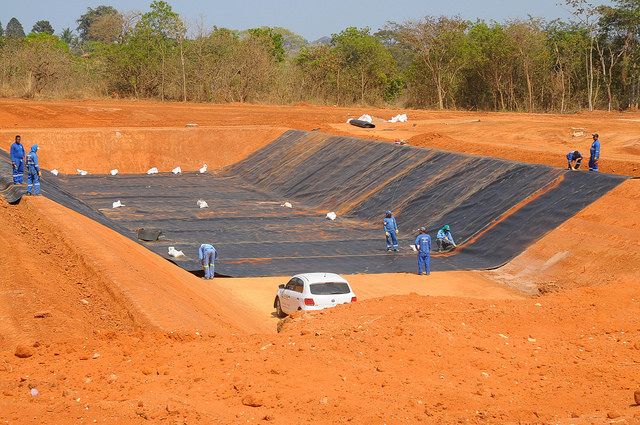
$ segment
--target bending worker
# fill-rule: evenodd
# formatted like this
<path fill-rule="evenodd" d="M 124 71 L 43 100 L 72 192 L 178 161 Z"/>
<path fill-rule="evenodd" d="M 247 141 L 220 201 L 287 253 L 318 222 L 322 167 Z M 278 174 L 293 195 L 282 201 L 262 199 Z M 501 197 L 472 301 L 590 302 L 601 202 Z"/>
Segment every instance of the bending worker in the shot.
<path fill-rule="evenodd" d="M 568 168 L 572 170 L 578 170 L 581 164 L 583 157 L 579 151 L 572 151 L 566 155 L 566 157 L 568 161 Z"/>
<path fill-rule="evenodd" d="M 23 183 L 23 176 L 25 161 L 25 152 L 24 147 L 21 143 L 21 138 L 18 134 L 15 137 L 15 142 L 11 145 L 10 152 L 11 160 L 13 171 L 13 180 L 14 184 L 18 184 Z"/>
<path fill-rule="evenodd" d="M 452 248 L 456 248 L 456 245 L 451 234 L 449 225 L 445 225 L 442 229 L 439 230 L 436 237 L 437 237 L 438 252 Z"/>
<path fill-rule="evenodd" d="M 27 154 L 26 159 L 26 163 L 28 170 L 28 178 L 27 195 L 40 195 L 40 180 L 41 172 L 39 166 L 38 158 L 37 154 L 38 146 L 34 144 L 31 148 L 31 151 Z"/>
<path fill-rule="evenodd" d="M 423 226 L 419 230 L 420 233 L 417 237 L 415 241 L 415 245 L 418 252 L 418 265 L 419 275 L 423 275 L 424 271 L 426 275 L 430 275 L 430 258 L 431 240 L 430 236 L 426 234 L 426 230 Z"/>
<path fill-rule="evenodd" d="M 386 237 L 387 251 L 392 251 L 390 250 L 398 251 L 398 243 L 397 239 L 398 229 L 396 221 L 393 216 L 391 211 L 386 211 L 386 216 L 383 221 L 383 228 L 385 232 Z"/>
<path fill-rule="evenodd" d="M 199 257 L 202 263 L 204 271 L 204 279 L 214 279 L 214 262 L 218 257 L 217 251 L 215 249 L 211 244 L 201 244 L 199 251 Z"/>

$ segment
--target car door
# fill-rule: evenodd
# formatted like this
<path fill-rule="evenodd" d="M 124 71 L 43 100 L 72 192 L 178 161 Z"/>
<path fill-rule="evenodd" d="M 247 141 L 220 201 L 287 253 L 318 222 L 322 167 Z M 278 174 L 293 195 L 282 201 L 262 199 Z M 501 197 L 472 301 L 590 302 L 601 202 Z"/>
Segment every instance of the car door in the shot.
<path fill-rule="evenodd" d="M 293 285 L 292 289 L 289 294 L 290 296 L 289 300 L 290 304 L 290 312 L 296 311 L 303 305 L 304 301 L 304 297 L 303 293 L 304 285 L 303 280 L 299 278 L 293 278 Z"/>
<path fill-rule="evenodd" d="M 296 293 L 295 289 L 296 287 L 296 279 L 292 278 L 285 286 L 283 290 L 282 290 L 280 302 L 281 302 L 281 307 L 284 312 L 288 314 L 298 309 L 296 305 L 294 308 L 295 302 L 295 297 L 293 297 Z"/>

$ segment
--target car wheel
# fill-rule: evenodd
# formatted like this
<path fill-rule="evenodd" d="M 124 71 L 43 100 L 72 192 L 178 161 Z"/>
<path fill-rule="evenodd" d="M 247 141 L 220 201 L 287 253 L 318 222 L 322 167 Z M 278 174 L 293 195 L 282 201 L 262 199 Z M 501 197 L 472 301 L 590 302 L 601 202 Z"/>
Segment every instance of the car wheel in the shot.
<path fill-rule="evenodd" d="M 282 318 L 286 317 L 286 315 L 283 311 L 281 307 L 281 303 L 279 298 L 276 298 L 275 303 L 276 313 L 278 317 Z"/>

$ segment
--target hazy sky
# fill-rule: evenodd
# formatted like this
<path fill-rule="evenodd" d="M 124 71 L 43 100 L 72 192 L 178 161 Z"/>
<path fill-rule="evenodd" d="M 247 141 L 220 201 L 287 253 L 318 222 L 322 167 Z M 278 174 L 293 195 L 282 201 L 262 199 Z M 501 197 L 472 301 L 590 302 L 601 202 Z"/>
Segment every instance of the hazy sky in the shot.
<path fill-rule="evenodd" d="M 437 0 L 373 0 L 365 1 L 343 0 L 174 0 L 167 2 L 194 30 L 201 17 L 206 27 L 216 26 L 239 30 L 264 26 L 287 28 L 310 41 L 339 32 L 348 27 L 370 27 L 374 32 L 388 21 L 401 22 L 408 19 L 417 19 L 427 15 L 459 15 L 466 19 L 474 20 L 478 18 L 488 21 L 493 20 L 501 22 L 511 18 L 525 18 L 529 15 L 550 19 L 559 18 L 567 21 L 571 15 L 558 4 L 565 0 L 538 0 L 534 1 L 514 0 L 459 0 L 455 1 Z M 87 11 L 87 7 L 95 8 L 100 5 L 112 6 L 120 11 L 148 11 L 151 0 L 64 0 L 60 1 L 42 0 L 0 0 L 0 20 L 4 29 L 11 17 L 17 17 L 26 33 L 30 32 L 35 22 L 39 20 L 48 20 L 58 35 L 65 26 L 75 30 L 77 26 L 76 20 Z M 593 0 L 594 4 L 612 4 L 609 0 Z"/>

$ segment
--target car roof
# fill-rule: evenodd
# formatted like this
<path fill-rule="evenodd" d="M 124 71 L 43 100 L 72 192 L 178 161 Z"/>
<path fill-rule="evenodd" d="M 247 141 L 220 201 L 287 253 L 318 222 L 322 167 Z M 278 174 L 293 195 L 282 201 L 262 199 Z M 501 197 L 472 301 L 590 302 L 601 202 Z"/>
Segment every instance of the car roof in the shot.
<path fill-rule="evenodd" d="M 331 282 L 341 282 L 348 283 L 346 279 L 339 275 L 334 273 L 318 272 L 312 273 L 304 273 L 293 276 L 301 279 L 305 281 L 310 284 L 314 283 Z"/>

